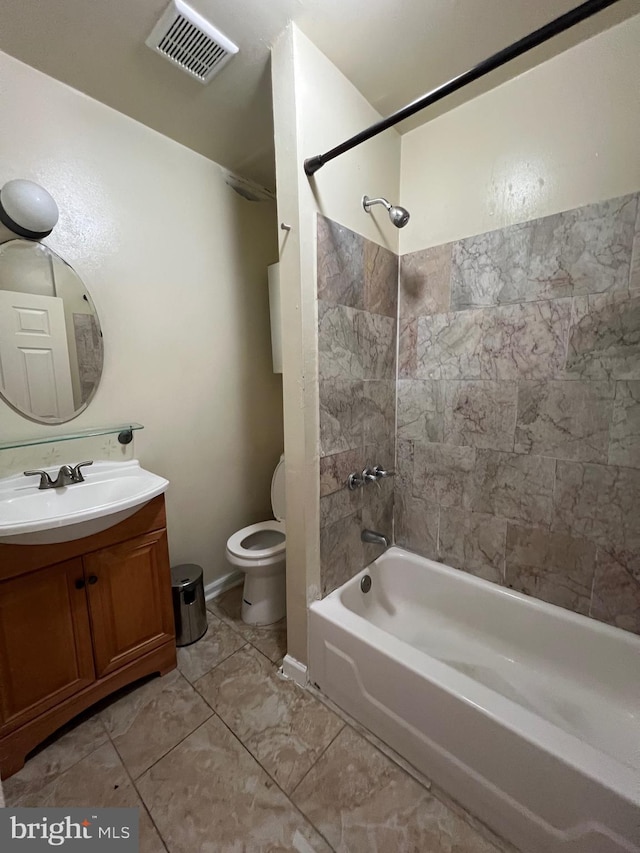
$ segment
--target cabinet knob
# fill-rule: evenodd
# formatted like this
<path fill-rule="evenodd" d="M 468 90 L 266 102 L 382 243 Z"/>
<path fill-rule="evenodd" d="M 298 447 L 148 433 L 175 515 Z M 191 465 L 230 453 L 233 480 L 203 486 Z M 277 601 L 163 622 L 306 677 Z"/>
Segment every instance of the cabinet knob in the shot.
<path fill-rule="evenodd" d="M 75 588 L 79 590 L 84 588 L 85 587 L 85 583 L 84 579 L 77 579 L 75 582 Z"/>
<path fill-rule="evenodd" d="M 90 575 L 88 579 L 88 583 L 91 585 L 93 585 L 98 582 L 98 577 L 94 575 Z"/>

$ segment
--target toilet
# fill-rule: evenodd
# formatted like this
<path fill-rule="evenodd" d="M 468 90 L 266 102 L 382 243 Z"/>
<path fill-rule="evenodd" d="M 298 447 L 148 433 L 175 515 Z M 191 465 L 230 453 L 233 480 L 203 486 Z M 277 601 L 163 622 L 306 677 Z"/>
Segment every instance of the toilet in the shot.
<path fill-rule="evenodd" d="M 247 526 L 229 537 L 226 548 L 226 558 L 231 565 L 240 569 L 245 573 L 241 616 L 244 622 L 255 625 L 267 625 L 278 621 L 284 617 L 286 610 L 286 596 L 285 577 L 286 561 L 285 548 L 286 544 L 285 527 L 285 477 L 284 454 L 282 454 L 272 477 L 271 500 L 274 519 Z"/>

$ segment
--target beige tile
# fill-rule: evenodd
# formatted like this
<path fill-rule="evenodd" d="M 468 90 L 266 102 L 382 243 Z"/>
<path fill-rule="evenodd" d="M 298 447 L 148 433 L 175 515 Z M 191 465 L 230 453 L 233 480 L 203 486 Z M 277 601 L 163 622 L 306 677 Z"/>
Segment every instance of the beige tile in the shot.
<path fill-rule="evenodd" d="M 438 548 L 439 560 L 449 566 L 462 569 L 472 574 L 495 583 L 502 583 L 504 576 L 505 544 L 507 528 L 507 520 L 483 513 L 476 513 L 441 506 L 438 533 L 439 540 Z"/>
<path fill-rule="evenodd" d="M 590 613 L 592 617 L 628 631 L 640 634 L 640 574 L 635 575 L 604 549 L 597 549 L 597 565 Z"/>
<path fill-rule="evenodd" d="M 178 671 L 174 670 L 166 676 L 149 681 L 124 695 L 101 713 L 102 720 L 130 774 L 135 779 L 213 714 L 201 697 Z"/>
<path fill-rule="evenodd" d="M 469 813 L 464 808 L 441 789 L 433 785 L 431 789 L 434 796 L 444 804 L 449 809 L 459 816 L 485 839 L 491 842 L 500 853 L 521 853 L 518 849 L 509 842 L 497 835 L 477 818 Z"/>
<path fill-rule="evenodd" d="M 121 761 L 112 744 L 106 743 L 39 790 L 22 797 L 16 805 L 23 807 L 58 807 L 139 808 L 140 839 L 140 853 L 165 853 L 165 848 Z"/>
<path fill-rule="evenodd" d="M 398 753 L 356 720 L 348 714 L 311 684 L 307 684 L 306 690 L 314 696 L 323 704 L 332 711 L 343 721 L 374 746 L 381 752 L 387 756 L 397 765 L 403 769 L 424 787 L 430 789 L 432 784 L 428 778 Z"/>
<path fill-rule="evenodd" d="M 138 788 L 171 853 L 241 853 L 288 851 L 330 853 L 330 849 L 265 772 L 215 715 L 150 769 L 138 782 Z"/>
<path fill-rule="evenodd" d="M 616 382 L 616 397 L 614 403 L 612 421 L 610 426 L 608 463 L 610 464 L 640 468 L 640 381 Z"/>
<path fill-rule="evenodd" d="M 543 600 L 585 615 L 589 612 L 596 561 L 596 546 L 586 539 L 575 538 L 563 533 L 555 533 L 534 528 L 525 528 L 509 524 L 506 538 L 505 583 L 510 587 Z"/>
<path fill-rule="evenodd" d="M 397 255 L 377 243 L 364 239 L 364 267 L 363 274 L 364 286 L 363 290 L 364 300 L 364 308 L 369 311 L 395 317 L 397 313 L 398 289 L 398 274 L 399 260 Z"/>
<path fill-rule="evenodd" d="M 242 591 L 244 586 L 240 585 L 228 590 L 220 596 L 207 603 L 208 609 L 236 631 L 247 641 L 260 651 L 274 663 L 279 663 L 287 652 L 286 632 L 286 618 L 268 626 L 254 626 L 244 623 L 241 618 Z"/>
<path fill-rule="evenodd" d="M 364 460 L 362 448 L 355 449 L 320 457 L 320 497 L 327 495 L 343 489 L 350 474 L 361 470 L 364 465 Z"/>
<path fill-rule="evenodd" d="M 407 853 L 415 851 L 434 853 L 494 853 L 498 849 L 484 838 L 359 735 L 346 726 L 293 793 L 292 799 L 338 853 L 361 851 L 368 853 Z"/>
<path fill-rule="evenodd" d="M 286 793 L 291 792 L 345 724 L 340 719 L 308 693 L 291 681 L 283 679 L 260 653 L 253 649 L 242 649 L 222 663 L 198 682 L 196 688 L 228 726 Z"/>
<path fill-rule="evenodd" d="M 400 313 L 402 319 L 415 319 L 419 316 L 441 313 L 449 310 L 451 290 L 451 282 L 452 244 L 445 244 L 401 256 L 400 263 Z"/>
<path fill-rule="evenodd" d="M 104 726 L 98 716 L 93 716 L 73 725 L 66 726 L 50 740 L 29 759 L 22 770 L 2 783 L 7 804 L 12 806 L 20 798 L 37 792 L 55 778 L 94 751 L 108 739 Z"/>
<path fill-rule="evenodd" d="M 192 683 L 201 677 L 244 645 L 244 640 L 234 631 L 210 611 L 207 614 L 208 629 L 205 635 L 195 643 L 177 649 L 177 662 L 179 671 Z"/>

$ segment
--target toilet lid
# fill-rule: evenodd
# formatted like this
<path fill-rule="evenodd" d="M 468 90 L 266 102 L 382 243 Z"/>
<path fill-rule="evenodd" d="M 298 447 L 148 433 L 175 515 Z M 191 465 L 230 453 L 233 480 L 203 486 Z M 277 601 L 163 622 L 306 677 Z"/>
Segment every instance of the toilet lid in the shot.
<path fill-rule="evenodd" d="M 271 501 L 274 518 L 280 521 L 284 521 L 286 513 L 285 471 L 284 458 L 284 454 L 282 454 L 274 472 L 272 479 L 271 492 Z"/>

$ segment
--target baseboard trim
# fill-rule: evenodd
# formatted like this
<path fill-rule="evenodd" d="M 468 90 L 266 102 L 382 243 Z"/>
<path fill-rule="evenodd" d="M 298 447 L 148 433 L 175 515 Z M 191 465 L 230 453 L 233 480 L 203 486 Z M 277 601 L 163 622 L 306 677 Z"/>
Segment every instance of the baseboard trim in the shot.
<path fill-rule="evenodd" d="M 242 571 L 233 571 L 216 579 L 204 587 L 204 594 L 207 601 L 216 598 L 229 589 L 243 582 L 244 574 Z"/>
<path fill-rule="evenodd" d="M 288 654 L 283 658 L 282 669 L 282 673 L 284 677 L 293 680 L 302 687 L 305 687 L 308 681 L 308 667 Z"/>

